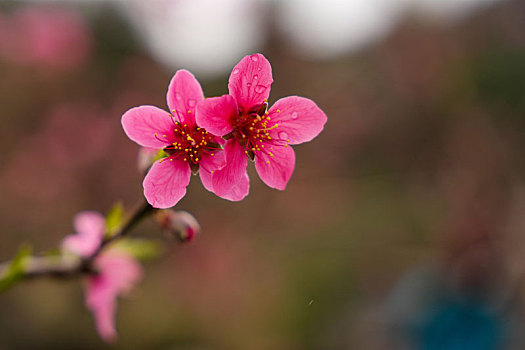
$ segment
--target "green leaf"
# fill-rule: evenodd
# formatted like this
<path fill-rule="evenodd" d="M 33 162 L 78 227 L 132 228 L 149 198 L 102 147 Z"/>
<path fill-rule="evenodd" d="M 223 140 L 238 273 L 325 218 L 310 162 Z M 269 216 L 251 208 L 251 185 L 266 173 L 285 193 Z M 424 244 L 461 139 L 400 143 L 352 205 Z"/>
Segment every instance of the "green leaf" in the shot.
<path fill-rule="evenodd" d="M 113 206 L 108 213 L 106 217 L 106 221 L 107 235 L 111 236 L 121 227 L 123 219 L 124 213 L 124 206 L 120 201 L 113 205 Z"/>
<path fill-rule="evenodd" d="M 111 248 L 120 250 L 132 255 L 136 258 L 143 261 L 152 259 L 156 258 L 162 254 L 164 250 L 164 246 L 159 241 L 155 241 L 143 239 L 129 239 L 121 239 L 111 244 Z"/>
<path fill-rule="evenodd" d="M 27 245 L 23 245 L 19 250 L 16 256 L 12 260 L 10 264 L 9 264 L 0 278 L 0 292 L 3 292 L 13 286 L 19 281 L 21 280 L 25 273 L 25 269 L 27 264 L 28 258 L 32 253 L 32 248 Z"/>
<path fill-rule="evenodd" d="M 153 162 L 154 162 L 160 159 L 167 157 L 169 155 L 162 149 L 160 149 L 157 154 L 153 160 Z"/>

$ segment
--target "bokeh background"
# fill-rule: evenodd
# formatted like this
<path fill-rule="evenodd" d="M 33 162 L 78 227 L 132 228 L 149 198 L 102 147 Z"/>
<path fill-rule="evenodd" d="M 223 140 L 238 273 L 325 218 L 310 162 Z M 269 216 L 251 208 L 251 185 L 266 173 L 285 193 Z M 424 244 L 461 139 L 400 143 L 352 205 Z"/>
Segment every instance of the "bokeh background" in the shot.
<path fill-rule="evenodd" d="M 119 124 L 123 111 L 144 103 L 164 107 L 167 84 L 177 68 L 188 68 L 200 79 L 207 97 L 225 94 L 230 70 L 244 55 L 260 51 L 271 61 L 275 79 L 269 103 L 289 94 L 313 98 L 330 118 L 322 134 L 312 142 L 296 147 L 297 161 L 294 175 L 284 193 L 264 186 L 250 166 L 251 193 L 243 202 L 227 202 L 204 190 L 195 177 L 178 208 L 192 212 L 201 223 L 202 232 L 191 245 L 169 244 L 163 257 L 145 264 L 146 278 L 130 297 L 120 301 L 117 322 L 120 338 L 114 349 L 524 349 L 525 209 L 525 2 L 518 0 L 371 0 L 142 0 L 30 2 L 0 0 L 0 234 L 0 260 L 10 259 L 22 243 L 31 243 L 37 252 L 55 248 L 72 229 L 71 218 L 76 212 L 89 209 L 105 212 L 119 199 L 129 208 L 142 199 L 141 178 L 136 165 L 138 147 L 126 138 Z M 24 282 L 0 296 L 0 349 L 109 349 L 96 335 L 91 314 L 85 309 L 81 282 L 40 280 Z M 154 221 L 145 221 L 133 233 L 159 237 Z"/>

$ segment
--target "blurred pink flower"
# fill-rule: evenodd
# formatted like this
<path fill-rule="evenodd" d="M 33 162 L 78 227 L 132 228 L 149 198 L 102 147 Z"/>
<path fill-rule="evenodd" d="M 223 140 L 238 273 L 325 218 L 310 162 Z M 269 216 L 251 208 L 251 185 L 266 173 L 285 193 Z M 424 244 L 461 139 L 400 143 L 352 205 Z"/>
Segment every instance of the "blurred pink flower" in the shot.
<path fill-rule="evenodd" d="M 109 343 L 117 339 L 117 334 L 115 326 L 116 301 L 118 296 L 129 292 L 134 285 L 138 283 L 142 276 L 143 272 L 142 268 L 135 258 L 124 252 L 114 249 L 99 254 L 94 260 L 93 265 L 97 272 L 86 279 L 86 305 L 94 314 L 97 330 L 102 339 Z M 97 249 L 102 241 L 106 228 L 105 218 L 99 213 L 91 211 L 86 211 L 77 214 L 74 219 L 74 226 L 77 233 L 66 237 L 62 244 L 62 249 L 85 258 L 90 257 Z"/>
<path fill-rule="evenodd" d="M 105 174 L 110 170 L 108 154 L 120 151 L 119 145 L 114 143 L 118 140 L 119 130 L 109 117 L 111 113 L 94 105 L 71 103 L 56 105 L 44 120 L 41 128 L 32 132 L 28 132 L 23 141 L 17 147 L 0 176 L 5 187 L 4 193 L 31 199 L 30 206 L 41 207 L 40 214 L 45 213 L 46 208 L 55 207 L 56 201 L 71 201 L 83 197 L 88 190 L 86 184 L 86 174 L 97 172 L 96 184 L 102 181 L 109 181 Z M 28 157 L 32 158 L 32 166 L 38 169 L 38 173 L 25 171 Z M 111 160 L 111 164 L 119 168 L 115 162 L 122 161 L 124 155 L 120 155 Z M 39 157 L 33 157 L 35 148 L 40 151 Z M 87 142 L 96 138 L 97 142 Z"/>
<path fill-rule="evenodd" d="M 227 140 L 225 147 L 227 165 L 221 170 L 216 171 L 213 176 L 213 187 L 216 194 L 231 200 L 241 200 L 249 193 L 249 181 L 246 170 L 247 164 L 245 153 L 255 160 L 255 167 L 261 179 L 269 186 L 283 191 L 295 167 L 295 153 L 289 144 L 298 144 L 310 141 L 321 132 L 327 120 L 323 111 L 310 99 L 296 96 L 285 97 L 277 101 L 269 110 L 267 101 L 273 80 L 271 66 L 268 60 L 261 53 L 244 57 L 234 68 L 229 79 L 229 95 L 207 99 L 198 104 L 196 119 L 198 125 L 219 136 L 224 136 Z"/>
<path fill-rule="evenodd" d="M 101 337 L 107 342 L 115 341 L 117 337 L 115 326 L 116 301 L 118 296 L 129 292 L 135 284 L 139 282 L 143 274 L 142 268 L 135 258 L 123 252 L 109 251 L 97 257 L 94 262 L 95 268 L 99 271 L 96 275 L 88 277 L 87 281 L 86 302 L 87 307 L 93 312 L 95 319 L 97 330 Z"/>
<path fill-rule="evenodd" d="M 213 192 L 212 181 L 213 172 L 225 166 L 225 158 L 221 147 L 222 139 L 195 125 L 195 107 L 204 97 L 200 84 L 191 73 L 185 70 L 178 70 L 172 79 L 168 88 L 167 103 L 172 114 L 153 106 L 141 106 L 128 110 L 122 117 L 122 127 L 129 138 L 145 148 L 163 149 L 168 156 L 155 162 L 143 181 L 144 194 L 148 202 L 156 208 L 166 208 L 174 206 L 185 194 L 190 180 L 191 172 L 199 172 L 202 183 L 206 189 Z"/>
<path fill-rule="evenodd" d="M 89 257 L 96 251 L 100 244 L 106 231 L 106 227 L 105 218 L 100 213 L 92 211 L 84 211 L 75 215 L 74 220 L 74 228 L 76 233 L 65 237 L 62 244 L 62 249 L 69 252 L 73 253 L 82 257 Z"/>
<path fill-rule="evenodd" d="M 31 6 L 15 10 L 11 15 L 3 14 L 0 18 L 0 57 L 18 63 L 42 66 L 51 66 L 57 68 L 69 68 L 76 67 L 84 63 L 91 52 L 92 46 L 92 39 L 91 34 L 83 17 L 75 11 L 71 9 L 46 7 L 42 6 Z"/>

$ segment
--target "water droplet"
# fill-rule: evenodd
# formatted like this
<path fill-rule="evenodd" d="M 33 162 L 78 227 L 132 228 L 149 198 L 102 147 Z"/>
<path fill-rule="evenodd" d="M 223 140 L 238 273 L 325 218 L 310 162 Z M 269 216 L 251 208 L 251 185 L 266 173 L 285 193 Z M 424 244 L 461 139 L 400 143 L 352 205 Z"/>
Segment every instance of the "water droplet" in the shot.
<path fill-rule="evenodd" d="M 261 93 L 265 91 L 266 87 L 262 85 L 257 85 L 255 88 L 255 92 L 257 93 Z"/>
<path fill-rule="evenodd" d="M 254 75 L 253 79 L 254 77 L 254 80 L 258 80 L 258 75 Z"/>
<path fill-rule="evenodd" d="M 258 60 L 258 56 L 256 55 L 252 55 L 251 57 L 252 61 L 256 62 Z"/>
<path fill-rule="evenodd" d="M 197 102 L 193 99 L 189 99 L 188 102 L 188 106 L 191 107 L 195 107 L 196 103 Z"/>
<path fill-rule="evenodd" d="M 251 87 L 253 85 L 250 83 L 245 84 L 249 87 Z"/>
<path fill-rule="evenodd" d="M 178 92 L 175 97 L 176 97 L 177 100 L 181 100 L 182 98 L 180 94 Z"/>
<path fill-rule="evenodd" d="M 286 132 L 282 132 L 282 131 L 278 133 L 279 138 L 283 140 L 287 140 L 288 136 Z"/>
<path fill-rule="evenodd" d="M 291 117 L 293 118 L 291 119 L 295 119 L 294 120 L 298 118 L 298 116 L 297 112 L 293 112 Z"/>
<path fill-rule="evenodd" d="M 237 68 L 235 68 L 232 73 L 234 74 L 238 74 L 240 70 Z"/>

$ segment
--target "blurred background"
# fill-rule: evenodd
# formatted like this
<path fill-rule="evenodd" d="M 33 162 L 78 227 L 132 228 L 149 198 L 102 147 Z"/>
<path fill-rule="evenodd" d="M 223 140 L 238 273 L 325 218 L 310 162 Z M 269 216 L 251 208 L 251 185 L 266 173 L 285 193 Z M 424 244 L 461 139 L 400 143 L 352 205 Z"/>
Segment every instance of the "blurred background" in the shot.
<path fill-rule="evenodd" d="M 130 297 L 120 301 L 116 323 L 121 337 L 115 349 L 525 349 L 524 299 L 525 295 L 525 168 L 525 2 L 518 0 L 200 0 L 0 1 L 0 197 L 0 261 L 10 259 L 22 243 L 30 242 L 37 252 L 55 248 L 72 229 L 71 219 L 76 212 L 89 209 L 105 212 L 119 199 L 129 208 L 142 199 L 141 177 L 136 165 L 138 147 L 124 136 L 119 119 L 128 108 L 148 103 L 164 108 L 167 83 L 178 68 L 190 69 L 200 79 L 207 97 L 225 94 L 230 69 L 246 54 L 261 52 L 271 61 L 275 78 L 269 103 L 289 94 L 311 97 L 330 118 L 322 134 L 313 142 L 295 147 L 297 158 L 296 170 L 284 193 L 264 186 L 250 165 L 251 193 L 243 202 L 229 203 L 204 190 L 195 177 L 178 208 L 192 212 L 200 222 L 203 231 L 190 245 L 168 247 L 163 258 L 146 263 L 146 278 Z M 97 336 L 91 315 L 85 308 L 80 282 L 40 280 L 22 283 L 0 296 L 0 349 L 100 349 L 108 347 Z M 135 235 L 159 235 L 156 225 L 150 220 L 137 227 Z"/>

